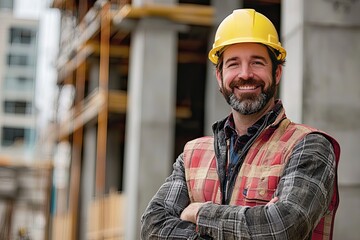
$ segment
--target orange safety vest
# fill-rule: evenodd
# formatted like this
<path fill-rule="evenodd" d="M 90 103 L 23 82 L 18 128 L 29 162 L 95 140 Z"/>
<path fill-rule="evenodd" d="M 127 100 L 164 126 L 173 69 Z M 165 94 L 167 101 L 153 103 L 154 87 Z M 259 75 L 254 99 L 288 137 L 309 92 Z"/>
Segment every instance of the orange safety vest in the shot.
<path fill-rule="evenodd" d="M 340 150 L 339 144 L 331 137 L 325 133 L 301 124 L 295 124 L 285 118 L 277 128 L 266 128 L 255 141 L 249 150 L 242 165 L 234 186 L 230 201 L 230 205 L 252 206 L 260 205 L 264 205 L 272 199 L 274 193 L 277 188 L 278 183 L 295 145 L 301 141 L 307 134 L 317 132 L 326 136 L 332 143 L 336 157 L 336 166 L 338 165 Z M 191 202 L 203 202 L 210 201 L 214 203 L 221 204 L 222 194 L 220 188 L 220 183 L 217 171 L 217 164 L 214 149 L 214 137 L 203 137 L 191 141 L 186 144 L 184 148 L 184 162 L 186 179 L 189 195 Z M 312 240 L 332 239 L 333 228 L 335 213 L 339 203 L 339 197 L 337 183 L 337 166 L 336 168 L 336 177 L 334 185 L 334 193 L 327 213 L 321 219 L 312 234 Z"/>

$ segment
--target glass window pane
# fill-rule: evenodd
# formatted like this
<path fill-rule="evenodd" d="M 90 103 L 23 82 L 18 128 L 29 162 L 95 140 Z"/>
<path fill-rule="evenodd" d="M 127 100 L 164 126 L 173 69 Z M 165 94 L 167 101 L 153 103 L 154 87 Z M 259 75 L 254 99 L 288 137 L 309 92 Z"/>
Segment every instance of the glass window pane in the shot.
<path fill-rule="evenodd" d="M 32 42 L 35 38 L 35 31 L 30 29 L 12 27 L 10 30 L 10 43 L 30 44 L 32 43 Z"/>
<path fill-rule="evenodd" d="M 20 66 L 24 66 L 29 65 L 28 56 L 24 55 L 20 55 L 10 54 L 8 56 L 8 64 L 9 66 L 13 65 Z"/>
<path fill-rule="evenodd" d="M 5 101 L 4 103 L 4 107 L 5 113 L 18 114 L 31 114 L 32 112 L 31 102 L 20 101 Z"/>
<path fill-rule="evenodd" d="M 25 129 L 21 128 L 17 128 L 3 127 L 2 136 L 2 145 L 5 146 L 10 146 L 14 144 L 22 144 L 24 143 L 25 133 Z"/>

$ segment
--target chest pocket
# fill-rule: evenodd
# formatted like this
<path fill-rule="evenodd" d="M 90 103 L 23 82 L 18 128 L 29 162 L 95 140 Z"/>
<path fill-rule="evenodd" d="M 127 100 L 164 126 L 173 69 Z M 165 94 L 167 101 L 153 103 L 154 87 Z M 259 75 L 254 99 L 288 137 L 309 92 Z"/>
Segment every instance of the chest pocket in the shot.
<path fill-rule="evenodd" d="M 278 165 L 264 166 L 260 166 L 244 163 L 238 178 L 236 181 L 234 191 L 232 197 L 232 204 L 237 205 L 249 206 L 264 205 L 272 199 L 277 187 L 279 180 L 279 175 L 282 173 L 284 166 L 283 164 Z"/>

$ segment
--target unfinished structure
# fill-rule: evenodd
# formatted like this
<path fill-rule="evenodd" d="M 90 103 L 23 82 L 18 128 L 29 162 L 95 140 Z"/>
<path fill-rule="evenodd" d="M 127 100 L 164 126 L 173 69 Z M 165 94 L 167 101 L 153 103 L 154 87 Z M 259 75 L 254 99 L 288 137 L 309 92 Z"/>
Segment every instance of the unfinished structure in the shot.
<path fill-rule="evenodd" d="M 52 239 L 123 239 L 125 226 L 123 220 L 129 205 L 125 184 L 134 184 L 139 172 L 126 177 L 133 167 L 125 161 L 125 148 L 130 162 L 135 163 L 134 155 L 148 142 L 150 153 L 144 153 L 148 159 L 141 157 L 141 161 L 159 168 L 155 178 L 147 180 L 153 190 L 168 172 L 175 155 L 187 139 L 203 134 L 203 124 L 204 88 L 206 72 L 208 35 L 213 24 L 213 9 L 205 0 L 198 4 L 176 4 L 167 0 L 167 4 L 145 3 L 137 4 L 129 1 L 53 1 L 53 6 L 62 10 L 61 52 L 58 61 L 59 76 L 58 83 L 60 90 L 57 119 L 59 126 L 56 132 L 58 144 L 54 174 L 69 171 L 69 177 L 55 183 L 56 191 L 56 205 L 53 218 Z M 136 136 L 135 129 L 149 136 Z M 138 218 L 139 212 L 125 218 Z M 139 188 L 131 187 L 133 191 L 141 192 Z M 124 142 L 132 142 L 130 147 Z M 135 126 L 129 127 L 129 122 Z M 148 195 L 142 201 L 147 201 Z M 145 131 L 152 131 L 153 135 Z"/>
<path fill-rule="evenodd" d="M 229 109 L 218 94 L 212 68 L 207 57 L 210 40 L 213 36 L 213 28 L 233 9 L 241 7 L 253 7 L 269 16 L 278 28 L 280 27 L 280 1 L 210 1 L 206 0 L 126 1 L 54 0 L 52 6 L 61 10 L 62 22 L 60 54 L 58 61 L 58 84 L 60 91 L 57 115 L 58 126 L 55 132 L 57 139 L 57 147 L 54 174 L 60 176 L 54 183 L 56 191 L 55 204 L 52 219 L 52 239 L 139 239 L 140 217 L 148 201 L 171 171 L 171 166 L 186 141 L 204 134 L 214 119 L 228 113 Z"/>

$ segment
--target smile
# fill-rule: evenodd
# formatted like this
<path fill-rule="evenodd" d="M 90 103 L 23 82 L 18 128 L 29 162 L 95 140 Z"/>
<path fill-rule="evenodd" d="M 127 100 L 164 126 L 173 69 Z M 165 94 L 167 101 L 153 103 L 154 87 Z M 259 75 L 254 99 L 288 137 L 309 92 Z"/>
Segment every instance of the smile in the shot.
<path fill-rule="evenodd" d="M 237 88 L 240 90 L 254 90 L 258 87 L 256 86 L 238 86 Z"/>

